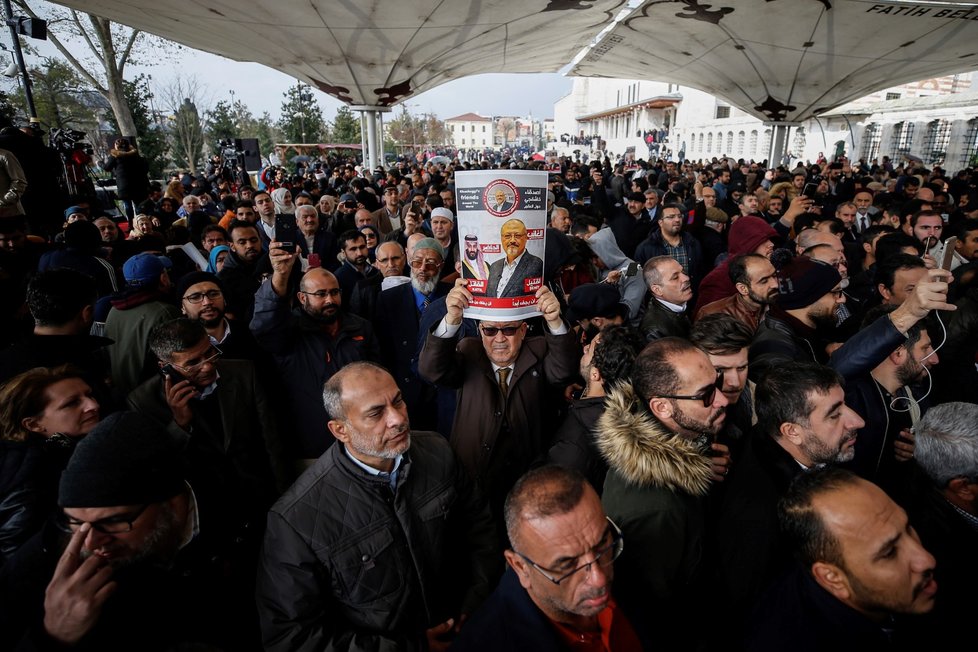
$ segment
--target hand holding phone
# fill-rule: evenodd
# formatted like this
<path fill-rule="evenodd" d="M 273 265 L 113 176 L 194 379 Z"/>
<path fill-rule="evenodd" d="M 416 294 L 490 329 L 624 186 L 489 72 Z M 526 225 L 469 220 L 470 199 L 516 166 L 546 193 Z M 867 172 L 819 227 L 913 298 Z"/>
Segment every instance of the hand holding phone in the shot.
<path fill-rule="evenodd" d="M 954 254 L 958 238 L 955 236 L 951 236 L 944 242 L 943 256 L 941 264 L 941 268 L 950 271 L 954 258 Z"/>
<path fill-rule="evenodd" d="M 812 183 L 806 183 L 803 190 L 802 194 L 810 199 L 814 199 L 817 193 L 818 184 Z"/>
<path fill-rule="evenodd" d="M 165 376 L 169 377 L 172 386 L 188 379 L 178 372 L 170 362 L 160 368 L 161 373 Z"/>

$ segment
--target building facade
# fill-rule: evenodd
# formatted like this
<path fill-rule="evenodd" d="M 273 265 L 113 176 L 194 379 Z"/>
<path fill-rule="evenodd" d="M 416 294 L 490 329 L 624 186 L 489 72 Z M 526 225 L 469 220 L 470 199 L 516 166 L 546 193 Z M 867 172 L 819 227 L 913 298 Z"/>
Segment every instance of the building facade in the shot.
<path fill-rule="evenodd" d="M 593 156 L 649 158 L 660 157 L 698 161 L 724 156 L 762 161 L 771 157 L 773 127 L 717 97 L 689 87 L 649 81 L 575 78 L 571 92 L 554 105 L 554 140 L 548 145 L 566 156 L 581 152 Z M 906 84 L 877 92 L 790 128 L 785 147 L 793 161 L 811 161 L 844 153 L 851 159 L 914 156 L 929 164 L 942 163 L 948 170 L 956 170 L 978 157 L 978 93 L 970 91 L 972 72 Z"/>
<path fill-rule="evenodd" d="M 452 145 L 456 148 L 463 149 L 492 147 L 494 138 L 493 119 L 473 113 L 468 113 L 445 120 L 446 129 Z"/>

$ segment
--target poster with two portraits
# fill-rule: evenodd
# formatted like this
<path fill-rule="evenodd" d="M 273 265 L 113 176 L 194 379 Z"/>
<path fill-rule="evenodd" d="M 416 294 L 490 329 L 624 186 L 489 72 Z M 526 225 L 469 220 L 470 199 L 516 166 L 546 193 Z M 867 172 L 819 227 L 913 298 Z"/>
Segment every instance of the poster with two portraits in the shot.
<path fill-rule="evenodd" d="M 467 318 L 497 321 L 517 320 L 539 315 L 536 306 L 536 293 L 543 283 L 547 216 L 546 211 L 548 175 L 547 171 L 502 170 L 457 171 L 455 178 L 457 220 L 456 224 L 461 250 L 461 273 L 473 298 L 463 315 Z"/>

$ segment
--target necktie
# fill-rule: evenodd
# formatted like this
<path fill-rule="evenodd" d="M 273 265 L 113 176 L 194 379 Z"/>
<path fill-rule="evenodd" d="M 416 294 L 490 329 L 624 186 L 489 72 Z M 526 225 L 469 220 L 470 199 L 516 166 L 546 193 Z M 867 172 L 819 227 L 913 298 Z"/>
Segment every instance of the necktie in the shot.
<path fill-rule="evenodd" d="M 430 304 L 430 293 L 429 295 L 425 295 L 422 304 L 421 309 L 422 313 Z"/>
<path fill-rule="evenodd" d="M 511 373 L 512 369 L 507 367 L 498 369 L 498 384 L 504 400 L 508 398 L 508 380 Z"/>
<path fill-rule="evenodd" d="M 860 233 L 864 232 L 867 227 L 866 220 L 866 216 L 861 214 L 859 224 L 859 231 Z"/>

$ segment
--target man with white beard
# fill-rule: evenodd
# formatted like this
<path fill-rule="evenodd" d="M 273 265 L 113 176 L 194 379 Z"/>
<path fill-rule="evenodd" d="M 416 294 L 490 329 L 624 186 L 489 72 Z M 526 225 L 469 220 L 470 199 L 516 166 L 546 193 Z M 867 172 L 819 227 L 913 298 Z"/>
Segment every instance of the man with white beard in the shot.
<path fill-rule="evenodd" d="M 390 370 L 402 392 L 412 424 L 419 428 L 427 430 L 436 428 L 437 409 L 435 404 L 436 390 L 420 379 L 413 370 L 417 368 L 417 358 L 420 351 L 419 330 L 418 326 L 422 315 L 428 305 L 445 294 L 450 287 L 438 282 L 443 268 L 445 256 L 441 244 L 433 238 L 424 238 L 415 245 L 409 263 L 411 281 L 382 291 L 377 299 L 374 323 L 381 344 L 382 362 Z"/>

